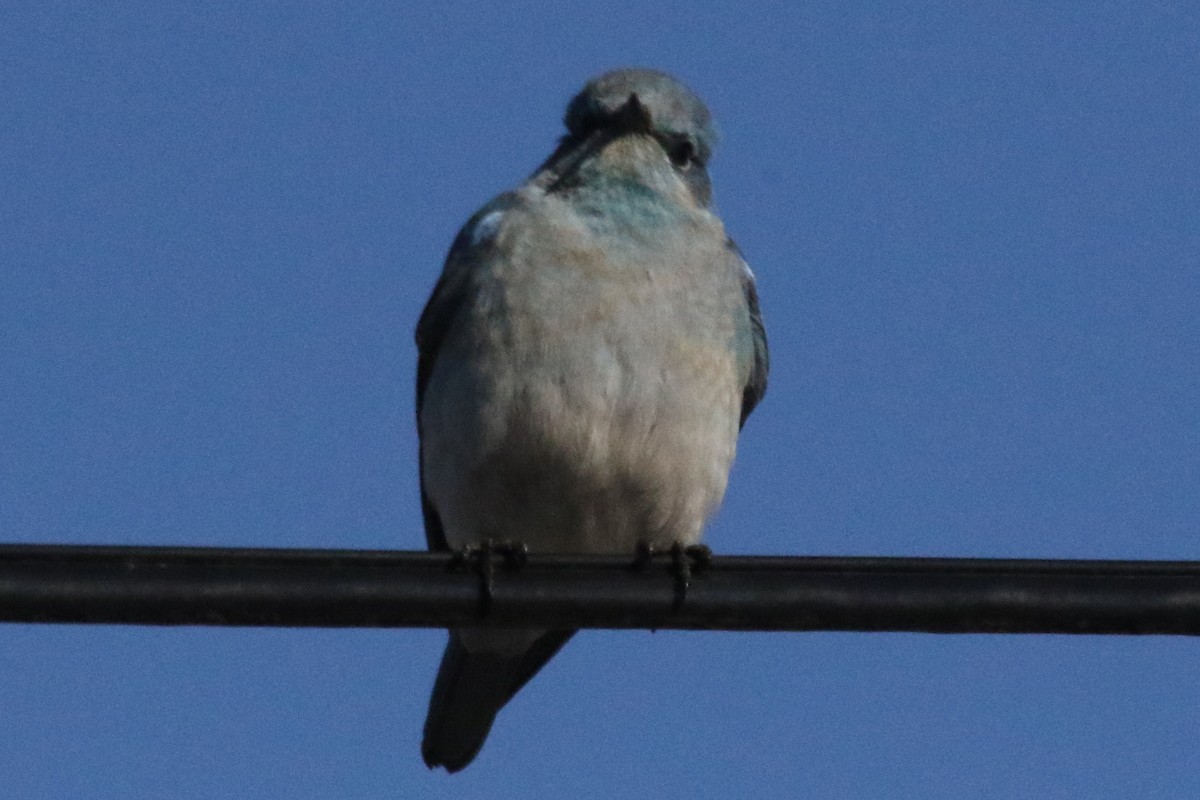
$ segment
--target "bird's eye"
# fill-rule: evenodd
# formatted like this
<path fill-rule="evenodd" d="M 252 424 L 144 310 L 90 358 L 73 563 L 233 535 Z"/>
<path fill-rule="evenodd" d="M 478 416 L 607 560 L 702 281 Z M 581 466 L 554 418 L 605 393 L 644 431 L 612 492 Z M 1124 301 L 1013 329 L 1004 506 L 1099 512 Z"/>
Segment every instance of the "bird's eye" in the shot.
<path fill-rule="evenodd" d="M 685 139 L 671 145 L 668 149 L 668 157 L 676 168 L 683 169 L 689 168 L 695 160 L 696 154 L 695 149 L 692 143 Z"/>

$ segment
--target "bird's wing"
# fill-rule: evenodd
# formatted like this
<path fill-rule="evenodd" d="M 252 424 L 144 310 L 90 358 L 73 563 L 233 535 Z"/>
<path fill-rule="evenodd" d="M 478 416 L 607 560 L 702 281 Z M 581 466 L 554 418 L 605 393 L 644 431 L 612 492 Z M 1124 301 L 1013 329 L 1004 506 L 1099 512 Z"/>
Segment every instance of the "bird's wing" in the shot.
<path fill-rule="evenodd" d="M 744 315 L 739 326 L 736 345 L 739 370 L 743 383 L 740 425 L 744 425 L 746 420 L 766 393 L 769 369 L 769 353 L 765 330 L 760 310 L 754 275 L 734 242 L 728 239 L 727 245 L 731 266 L 737 270 L 742 289 L 744 304 L 743 309 Z"/>
<path fill-rule="evenodd" d="M 499 196 L 479 210 L 460 230 L 447 256 L 442 273 L 419 319 L 415 333 L 418 355 L 416 390 L 416 410 L 418 431 L 420 435 L 423 400 L 439 351 L 459 311 L 471 296 L 473 272 L 489 257 L 502 215 L 519 200 L 515 194 L 508 193 Z M 421 497 L 427 543 L 429 550 L 445 550 L 449 548 L 441 522 L 424 488 L 424 452 L 420 451 Z"/>

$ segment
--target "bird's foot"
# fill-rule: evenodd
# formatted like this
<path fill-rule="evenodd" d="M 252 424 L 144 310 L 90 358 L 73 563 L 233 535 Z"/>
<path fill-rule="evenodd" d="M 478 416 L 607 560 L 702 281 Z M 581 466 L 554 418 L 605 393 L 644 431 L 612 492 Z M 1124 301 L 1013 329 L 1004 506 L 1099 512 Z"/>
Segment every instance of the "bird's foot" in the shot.
<path fill-rule="evenodd" d="M 706 545 L 701 544 L 685 545 L 677 541 L 668 548 L 658 548 L 647 542 L 639 542 L 634 565 L 636 569 L 643 569 L 648 566 L 654 556 L 663 553 L 669 553 L 672 560 L 672 571 L 675 581 L 675 588 L 673 604 L 673 610 L 678 611 L 685 601 L 693 574 L 697 573 L 708 567 L 712 559 L 712 550 Z"/>
<path fill-rule="evenodd" d="M 474 570 L 479 577 L 480 595 L 479 612 L 481 616 L 485 615 L 490 607 L 494 596 L 494 581 L 496 561 L 500 560 L 510 570 L 520 570 L 528 561 L 528 548 L 523 542 L 508 540 L 497 540 L 486 538 L 476 545 L 467 545 L 454 552 L 451 561 L 451 568 Z"/>

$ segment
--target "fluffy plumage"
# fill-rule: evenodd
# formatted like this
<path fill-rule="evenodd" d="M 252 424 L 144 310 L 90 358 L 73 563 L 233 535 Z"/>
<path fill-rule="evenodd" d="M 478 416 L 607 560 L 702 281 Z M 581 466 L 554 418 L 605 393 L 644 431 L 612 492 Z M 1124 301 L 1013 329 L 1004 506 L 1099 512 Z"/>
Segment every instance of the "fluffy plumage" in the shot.
<path fill-rule="evenodd" d="M 457 548 L 487 539 L 523 541 L 533 552 L 634 553 L 637 544 L 695 543 L 724 492 L 739 428 L 765 391 L 768 365 L 766 342 L 751 273 L 710 208 L 711 191 L 705 166 L 716 138 L 707 108 L 675 78 L 650 70 L 617 70 L 591 81 L 567 108 L 565 137 L 551 157 L 524 185 L 489 202 L 460 231 L 418 326 L 417 399 L 423 506 L 430 549 Z M 566 641 L 572 631 L 453 630 L 434 689 L 422 747 L 426 763 L 456 771 L 475 758 L 499 710 Z"/>

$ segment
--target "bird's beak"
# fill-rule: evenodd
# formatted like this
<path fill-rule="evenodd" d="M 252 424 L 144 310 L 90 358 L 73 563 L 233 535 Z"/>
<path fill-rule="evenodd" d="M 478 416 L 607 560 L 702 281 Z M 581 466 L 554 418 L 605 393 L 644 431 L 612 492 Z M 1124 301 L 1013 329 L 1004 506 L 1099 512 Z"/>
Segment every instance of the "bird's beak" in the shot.
<path fill-rule="evenodd" d="M 614 128 L 624 133 L 648 133 L 652 131 L 653 124 L 649 110 L 642 103 L 637 94 L 633 93 L 622 107 L 615 113 Z"/>
<path fill-rule="evenodd" d="M 653 129 L 650 112 L 635 94 L 631 94 L 625 104 L 616 111 L 612 118 L 612 122 L 594 130 L 583 141 L 564 139 L 559 148 L 543 167 L 541 171 L 545 178 L 544 187 L 546 191 L 555 191 L 558 187 L 567 183 L 577 172 L 582 164 L 615 139 L 631 133 L 651 133 Z"/>

